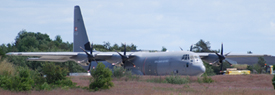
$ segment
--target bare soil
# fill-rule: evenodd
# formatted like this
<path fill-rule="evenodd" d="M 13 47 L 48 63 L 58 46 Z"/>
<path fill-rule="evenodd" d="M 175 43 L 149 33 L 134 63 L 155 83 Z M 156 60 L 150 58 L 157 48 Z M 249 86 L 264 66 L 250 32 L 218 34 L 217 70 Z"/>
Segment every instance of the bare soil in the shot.
<path fill-rule="evenodd" d="M 154 83 L 146 82 L 147 79 L 156 78 L 160 78 L 164 80 L 165 76 L 142 76 L 135 80 L 130 80 L 125 78 L 117 79 L 112 79 L 115 86 L 110 89 L 93 92 L 79 88 L 71 89 L 67 90 L 61 89 L 57 89 L 49 91 L 40 91 L 18 92 L 13 92 L 5 90 L 0 89 L 0 94 L 3 95 L 84 95 L 88 94 L 101 95 L 164 95 L 220 95 L 275 95 L 275 91 L 271 81 L 274 75 L 258 74 L 253 74 L 249 75 L 218 75 L 210 77 L 216 82 L 212 83 L 197 83 L 197 77 L 190 77 L 191 83 L 179 85 L 178 84 L 158 83 Z M 76 83 L 80 86 L 84 86 L 88 87 L 90 79 L 89 76 L 75 76 L 71 77 L 72 81 Z"/>

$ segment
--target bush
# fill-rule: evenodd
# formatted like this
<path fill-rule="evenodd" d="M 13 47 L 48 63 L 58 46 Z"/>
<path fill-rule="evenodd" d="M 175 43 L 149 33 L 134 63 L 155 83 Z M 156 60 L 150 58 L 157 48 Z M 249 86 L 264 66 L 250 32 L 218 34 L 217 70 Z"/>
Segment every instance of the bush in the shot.
<path fill-rule="evenodd" d="M 161 76 L 158 77 L 160 78 L 157 78 L 147 79 L 147 82 L 160 83 L 167 83 L 167 81 L 166 80 L 161 78 Z"/>
<path fill-rule="evenodd" d="M 65 79 L 56 81 L 54 84 L 60 87 L 65 87 L 63 86 L 71 87 L 75 87 L 76 83 L 74 83 L 68 78 Z"/>
<path fill-rule="evenodd" d="M 247 66 L 247 69 L 251 71 L 253 73 L 257 73 L 255 74 L 260 73 L 264 70 L 260 67 L 260 65 L 259 64 L 255 64 L 251 66 Z"/>
<path fill-rule="evenodd" d="M 124 81 L 133 80 L 139 80 L 140 77 L 137 75 L 133 75 L 131 71 L 129 70 L 127 70 L 120 66 L 115 66 L 113 70 L 113 73 L 112 77 L 120 79 L 120 78 L 124 77 L 126 77 L 124 79 L 126 80 Z"/>
<path fill-rule="evenodd" d="M 134 75 L 130 72 L 132 71 L 126 71 L 125 76 L 126 76 L 125 81 L 129 80 L 133 80 L 131 81 L 135 80 L 139 81 L 140 77 L 139 75 Z"/>
<path fill-rule="evenodd" d="M 51 90 L 52 89 L 50 85 L 46 82 L 45 82 L 42 84 L 36 85 L 36 90 Z"/>
<path fill-rule="evenodd" d="M 51 63 L 52 64 L 45 64 L 43 68 L 43 72 L 47 75 L 45 79 L 42 74 L 37 71 L 30 70 L 29 68 L 25 67 L 16 67 L 16 68 L 12 65 L 4 60 L 0 62 L 0 87 L 4 89 L 15 91 L 28 91 L 33 89 L 34 88 L 37 90 L 50 90 L 55 87 L 59 87 L 68 89 L 70 87 L 75 87 L 76 84 L 72 82 L 69 78 L 65 77 L 68 72 L 68 70 L 55 65 Z M 1 68 L 1 66 L 4 67 L 6 68 Z"/>
<path fill-rule="evenodd" d="M 6 62 L 8 61 L 4 59 L 4 60 L 0 62 L 0 75 L 9 74 L 10 75 L 14 75 L 16 71 L 12 63 Z M 1 61 L 1 57 L 0 59 Z"/>
<path fill-rule="evenodd" d="M 43 77 L 43 74 L 42 74 L 37 71 L 32 71 L 31 74 L 32 79 L 33 77 L 34 82 L 34 86 L 41 85 L 45 83 L 46 82 L 46 78 Z"/>
<path fill-rule="evenodd" d="M 93 76 L 92 81 L 89 86 L 89 89 L 94 89 L 96 91 L 100 89 L 109 89 L 109 88 L 114 86 L 113 82 L 111 81 L 112 79 L 112 72 L 107 68 L 104 67 L 106 66 L 102 63 L 98 63 L 98 64 L 95 69 L 94 68 L 91 72 L 92 78 Z"/>
<path fill-rule="evenodd" d="M 59 87 L 68 89 L 69 88 L 76 87 L 76 83 L 73 83 L 70 79 L 66 77 L 68 72 L 69 72 L 67 68 L 63 68 L 58 65 L 56 65 L 52 63 L 47 63 L 49 64 L 45 64 L 42 69 L 43 74 L 47 75 L 46 76 L 46 78 L 43 78 L 40 74 L 40 77 L 38 72 L 36 77 L 35 75 L 36 82 L 38 85 L 37 90 L 51 90 L 53 88 Z"/>
<path fill-rule="evenodd" d="M 125 70 L 124 68 L 119 66 L 115 66 L 113 69 L 113 77 L 117 78 L 121 78 L 122 77 L 126 75 L 124 73 L 126 72 L 126 68 Z"/>
<path fill-rule="evenodd" d="M 178 75 L 171 75 L 165 78 L 167 82 L 167 83 L 176 84 L 185 84 L 190 82 L 190 80 L 188 76 L 183 78 L 182 78 Z"/>
<path fill-rule="evenodd" d="M 34 84 L 34 80 L 31 78 L 30 74 L 30 70 L 28 68 L 18 67 L 17 73 L 13 76 L 11 74 L 1 75 L 0 76 L 0 85 L 1 83 L 0 87 L 6 89 L 14 91 L 28 91 L 32 89 L 32 85 Z"/>
<path fill-rule="evenodd" d="M 211 76 L 216 75 L 216 74 L 213 69 L 212 67 L 213 66 L 208 63 L 204 62 L 202 63 L 204 64 L 206 71 L 205 69 L 205 73 L 202 75 L 206 74 Z"/>
<path fill-rule="evenodd" d="M 202 80 L 199 76 L 197 80 L 198 82 L 199 83 L 211 83 L 215 81 L 210 77 L 206 75 L 208 74 L 204 74 L 202 78 Z"/>
<path fill-rule="evenodd" d="M 62 68 L 59 66 L 52 63 L 48 63 L 44 65 L 42 69 L 42 71 L 46 76 L 46 80 L 48 84 L 52 84 L 61 80 L 65 80 L 68 72 L 69 72 L 67 68 Z"/>

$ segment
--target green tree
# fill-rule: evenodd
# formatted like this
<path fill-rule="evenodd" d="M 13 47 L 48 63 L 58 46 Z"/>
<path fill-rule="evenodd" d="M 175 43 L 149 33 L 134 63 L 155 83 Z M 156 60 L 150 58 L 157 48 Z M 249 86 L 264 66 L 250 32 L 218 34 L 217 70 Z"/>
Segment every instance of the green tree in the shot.
<path fill-rule="evenodd" d="M 5 56 L 5 54 L 2 48 L 0 48 L 0 57 Z"/>
<path fill-rule="evenodd" d="M 110 51 L 111 51 L 111 46 L 110 42 L 104 42 L 106 41 L 102 42 L 105 44 L 103 44 L 104 48 L 105 48 Z"/>
<path fill-rule="evenodd" d="M 266 63 L 265 59 L 263 57 L 259 57 L 258 59 L 258 63 L 256 64 L 258 64 L 262 67 L 264 67 Z"/>
<path fill-rule="evenodd" d="M 163 52 L 167 51 L 167 47 L 166 49 L 164 46 L 162 46 L 162 50 L 160 51 L 165 51 Z"/>
<path fill-rule="evenodd" d="M 266 62 L 264 58 L 263 57 L 259 57 L 258 60 L 257 65 L 259 65 L 259 68 L 256 69 L 258 69 L 257 72 L 260 73 L 264 73 L 266 66 Z"/>
<path fill-rule="evenodd" d="M 198 41 L 194 46 L 192 51 L 199 52 L 217 52 L 217 51 L 209 49 L 211 48 L 210 43 L 209 41 L 205 42 L 205 41 L 201 39 L 201 40 Z"/>
<path fill-rule="evenodd" d="M 58 35 L 55 37 L 55 41 L 59 43 L 62 43 L 62 40 L 60 35 Z"/>
<path fill-rule="evenodd" d="M 112 51 L 117 50 L 119 50 L 119 45 L 118 44 L 114 44 L 111 48 Z"/>
<path fill-rule="evenodd" d="M 57 47 L 61 46 L 59 45 L 62 44 L 62 40 L 60 35 L 57 35 L 55 38 L 54 42 Z"/>
<path fill-rule="evenodd" d="M 111 81 L 112 79 L 112 72 L 107 68 L 104 67 L 106 66 L 102 63 L 98 63 L 98 64 L 95 69 L 94 68 L 91 72 L 92 78 L 93 76 L 93 81 L 90 83 L 89 88 L 92 89 L 96 90 L 103 89 L 108 89 L 113 86 L 114 86 L 113 82 Z"/>
<path fill-rule="evenodd" d="M 0 51 L 1 49 L 4 53 L 4 54 L 8 52 L 28 52 L 33 51 L 38 52 L 45 51 L 49 52 L 50 50 L 51 52 L 58 51 L 72 51 L 73 47 L 73 43 L 66 42 L 62 42 L 62 40 L 61 36 L 57 35 L 55 38 L 55 40 L 51 40 L 47 34 L 43 34 L 38 32 L 36 33 L 32 32 L 28 32 L 25 30 L 23 30 L 19 32 L 15 39 L 15 43 L 9 43 L 6 45 L 2 44 L 0 47 Z M 26 61 L 26 58 L 28 57 L 20 56 L 6 56 L 9 60 L 11 62 L 19 66 L 28 67 L 34 70 L 42 71 L 42 64 L 45 64 L 45 62 L 30 61 Z M 69 69 L 69 71 L 72 72 L 85 72 L 85 70 L 75 62 L 65 62 L 58 64 L 62 67 L 70 68 Z M 57 61 L 56 64 L 58 63 Z"/>

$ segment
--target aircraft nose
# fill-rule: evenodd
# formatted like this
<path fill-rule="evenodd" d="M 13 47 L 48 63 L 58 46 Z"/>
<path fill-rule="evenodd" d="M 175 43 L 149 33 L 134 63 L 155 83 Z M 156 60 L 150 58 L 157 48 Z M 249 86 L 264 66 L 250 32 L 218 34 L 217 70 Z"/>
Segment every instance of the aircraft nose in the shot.
<path fill-rule="evenodd" d="M 205 71 L 206 70 L 204 65 L 203 64 L 200 68 L 201 72 L 204 73 Z"/>

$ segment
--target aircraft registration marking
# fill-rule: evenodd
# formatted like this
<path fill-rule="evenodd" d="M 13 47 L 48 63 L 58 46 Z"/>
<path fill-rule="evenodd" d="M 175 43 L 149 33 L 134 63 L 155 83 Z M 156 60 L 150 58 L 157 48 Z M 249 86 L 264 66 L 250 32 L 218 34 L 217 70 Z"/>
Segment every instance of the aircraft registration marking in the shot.
<path fill-rule="evenodd" d="M 154 63 L 168 63 L 170 61 L 168 60 L 158 60 L 154 61 Z"/>

